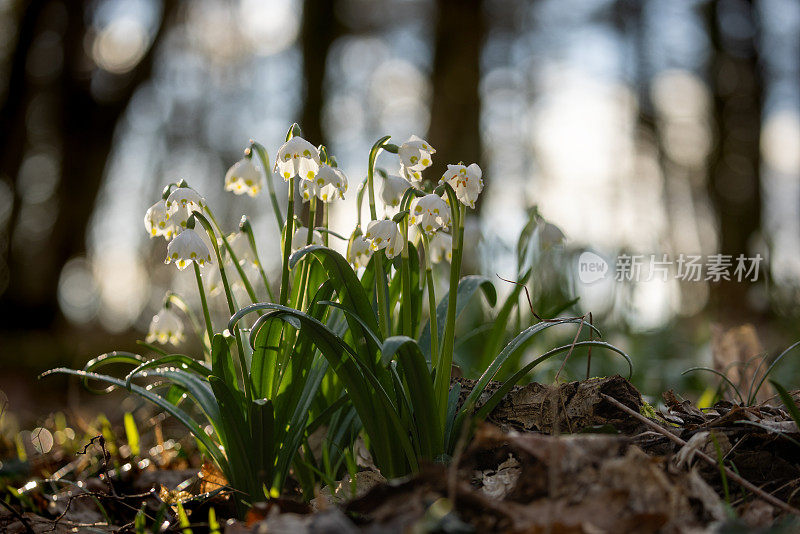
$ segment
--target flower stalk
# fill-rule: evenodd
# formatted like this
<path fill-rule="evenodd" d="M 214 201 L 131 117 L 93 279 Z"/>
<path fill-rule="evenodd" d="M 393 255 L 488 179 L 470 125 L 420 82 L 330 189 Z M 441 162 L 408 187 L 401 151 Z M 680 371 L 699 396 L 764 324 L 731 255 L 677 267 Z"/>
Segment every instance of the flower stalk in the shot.
<path fill-rule="evenodd" d="M 436 396 L 440 422 L 443 426 L 446 422 L 447 401 L 449 390 L 454 344 L 457 297 L 463 246 L 464 221 L 466 213 L 464 205 L 459 202 L 453 189 L 448 183 L 443 186 L 447 193 L 453 227 L 458 229 L 454 232 L 452 258 L 450 274 L 447 313 L 439 365 L 437 368 L 434 383 L 434 391 Z"/>
<path fill-rule="evenodd" d="M 215 252 L 217 258 L 219 270 L 229 309 L 231 315 L 235 314 L 238 308 L 235 304 L 234 299 L 225 270 L 220 251 L 212 225 L 204 215 L 198 211 L 193 211 L 192 215 L 196 220 L 200 222 L 208 234 Z M 241 368 L 243 387 L 247 398 L 252 400 L 252 394 L 249 373 L 249 367 L 246 360 L 241 331 L 237 325 L 234 334 L 237 345 L 239 362 Z M 213 339 L 213 331 L 210 338 Z"/>
<path fill-rule="evenodd" d="M 269 156 L 265 147 L 259 143 L 252 140 L 249 150 L 253 150 L 259 158 L 262 168 L 265 172 L 268 191 L 273 211 L 278 227 L 279 233 L 283 231 L 284 223 L 273 180 L 273 175 L 269 160 Z"/>
<path fill-rule="evenodd" d="M 390 323 L 388 297 L 388 288 L 383 263 L 382 254 L 377 254 L 374 258 L 376 274 L 378 309 L 379 323 L 383 337 L 387 337 L 390 332 Z M 375 199 L 374 177 L 375 169 L 375 164 L 378 154 L 390 137 L 391 136 L 384 136 L 375 143 L 370 151 L 369 156 L 367 172 L 368 189 L 370 213 L 371 220 L 377 220 L 377 213 Z"/>
<path fill-rule="evenodd" d="M 427 235 L 423 231 L 422 238 L 425 250 L 426 260 L 426 281 L 428 289 L 429 317 L 429 322 L 431 342 L 430 352 L 431 356 L 431 364 L 434 369 L 439 369 L 438 355 L 439 347 L 437 312 L 437 307 L 434 282 L 432 270 L 432 258 L 430 244 L 430 240 Z"/>

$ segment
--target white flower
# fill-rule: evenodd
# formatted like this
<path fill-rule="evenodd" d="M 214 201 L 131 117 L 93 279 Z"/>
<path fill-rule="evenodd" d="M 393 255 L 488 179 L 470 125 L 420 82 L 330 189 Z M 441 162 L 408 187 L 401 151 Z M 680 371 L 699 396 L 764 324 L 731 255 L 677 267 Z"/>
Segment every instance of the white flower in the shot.
<path fill-rule="evenodd" d="M 320 165 L 320 158 L 318 149 L 301 137 L 295 136 L 285 143 L 279 150 L 277 154 L 276 164 L 276 168 L 281 176 L 287 181 L 295 175 L 306 180 L 313 180 L 317 173 Z"/>
<path fill-rule="evenodd" d="M 559 227 L 549 222 L 545 222 L 539 229 L 539 233 L 540 245 L 543 250 L 546 250 L 554 246 L 562 244 L 565 239 L 565 235 Z"/>
<path fill-rule="evenodd" d="M 423 197 L 414 199 L 411 204 L 410 215 L 410 222 L 419 226 L 426 234 L 431 235 L 441 228 L 446 228 L 450 223 L 450 209 L 442 198 L 435 194 L 428 194 Z"/>
<path fill-rule="evenodd" d="M 174 220 L 170 220 L 166 206 L 166 202 L 162 199 L 149 208 L 146 213 L 144 218 L 144 222 L 147 232 L 151 237 L 162 236 L 168 241 L 183 229 L 174 225 Z"/>
<path fill-rule="evenodd" d="M 468 206 L 474 209 L 474 203 L 477 199 L 484 186 L 482 179 L 482 172 L 479 166 L 475 162 L 467 167 L 463 165 L 448 165 L 447 170 L 441 179 L 439 183 L 448 182 L 454 189 L 459 201 Z"/>
<path fill-rule="evenodd" d="M 311 196 L 315 196 L 327 203 L 332 201 L 338 195 L 339 198 L 343 199 L 348 187 L 348 182 L 346 177 L 342 171 L 326 164 L 321 164 L 314 180 L 302 180 L 300 186 L 300 190 L 303 196 L 304 200 L 309 200 Z"/>
<path fill-rule="evenodd" d="M 431 262 L 438 263 L 445 259 L 450 263 L 452 260 L 452 238 L 449 234 L 442 232 L 438 232 L 429 240 L 430 248 L 429 254 Z"/>
<path fill-rule="evenodd" d="M 252 250 L 250 246 L 248 237 L 245 233 L 240 231 L 241 232 L 233 232 L 226 237 L 228 244 L 231 248 L 236 256 L 240 265 L 251 264 L 256 266 L 255 260 L 252 256 Z M 222 249 L 227 251 L 221 239 L 217 242 Z M 228 253 L 226 257 L 227 262 L 232 263 L 232 257 Z"/>
<path fill-rule="evenodd" d="M 266 183 L 263 175 L 251 158 L 243 158 L 230 167 L 225 176 L 225 191 L 231 191 L 235 194 L 240 195 L 246 193 L 252 197 L 257 196 Z"/>
<path fill-rule="evenodd" d="M 146 342 L 151 343 L 155 341 L 161 344 L 171 343 L 176 346 L 183 341 L 184 337 L 183 332 L 183 323 L 179 316 L 167 308 L 163 308 L 158 314 L 153 317 L 150 323 L 148 333 L 146 338 Z"/>
<path fill-rule="evenodd" d="M 300 249 L 307 246 L 308 234 L 308 227 L 299 226 L 295 231 L 291 243 L 291 251 L 295 252 Z M 323 245 L 323 240 L 321 235 L 318 231 L 314 230 L 312 236 L 312 244 Z"/>
<path fill-rule="evenodd" d="M 205 200 L 193 189 L 189 187 L 178 187 L 173 190 L 166 200 L 166 205 L 167 213 L 171 216 L 182 209 L 187 211 L 190 214 L 192 210 L 201 210 L 205 204 Z"/>
<path fill-rule="evenodd" d="M 398 176 L 389 175 L 384 179 L 381 196 L 385 204 L 389 206 L 395 207 L 399 205 L 406 190 L 413 186 L 406 180 Z"/>
<path fill-rule="evenodd" d="M 395 222 L 391 220 L 382 220 L 380 221 L 371 221 L 368 226 L 364 237 L 370 241 L 370 248 L 374 251 L 385 249 L 387 257 L 391 259 L 401 252 L 405 245 L 405 238 Z"/>
<path fill-rule="evenodd" d="M 362 235 L 358 235 L 353 237 L 347 254 L 348 260 L 356 269 L 367 265 L 372 254 L 372 250 L 370 248 L 370 242 Z"/>
<path fill-rule="evenodd" d="M 174 262 L 179 270 L 183 270 L 193 261 L 201 267 L 208 263 L 212 262 L 211 256 L 208 248 L 198 233 L 192 229 L 187 229 L 179 234 L 168 244 L 167 253 L 166 264 Z"/>
<path fill-rule="evenodd" d="M 420 187 L 422 180 L 422 176 L 420 171 L 416 171 L 411 169 L 407 167 L 401 163 L 400 168 L 400 175 L 410 182 L 416 187 Z"/>
<path fill-rule="evenodd" d="M 402 166 L 409 171 L 421 171 L 428 167 L 432 164 L 432 154 L 437 152 L 424 140 L 413 134 L 410 138 L 399 147 L 398 153 Z"/>

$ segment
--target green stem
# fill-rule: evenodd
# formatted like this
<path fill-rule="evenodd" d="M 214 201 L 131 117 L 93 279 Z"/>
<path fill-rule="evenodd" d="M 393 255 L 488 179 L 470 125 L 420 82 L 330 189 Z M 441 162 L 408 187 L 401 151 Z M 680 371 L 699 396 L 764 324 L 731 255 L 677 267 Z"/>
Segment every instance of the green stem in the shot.
<path fill-rule="evenodd" d="M 406 216 L 401 223 L 401 227 L 405 243 L 401 255 L 402 296 L 402 314 L 403 334 L 409 337 L 413 337 L 412 326 L 412 313 L 410 268 L 408 238 L 408 219 Z"/>
<path fill-rule="evenodd" d="M 323 203 L 322 208 L 322 225 L 326 231 L 323 234 L 323 242 L 324 246 L 329 247 L 329 232 L 327 231 L 329 228 L 329 210 L 327 205 Z"/>
<path fill-rule="evenodd" d="M 438 355 L 439 343 L 438 334 L 437 307 L 434 283 L 432 272 L 432 264 L 429 237 L 423 232 L 421 232 L 426 254 L 426 281 L 428 288 L 429 314 L 429 323 L 431 342 L 430 352 L 432 368 L 438 369 Z"/>
<path fill-rule="evenodd" d="M 197 221 L 199 221 L 206 231 L 210 239 L 215 252 L 230 314 L 234 315 L 237 309 L 224 267 L 219 247 L 211 224 L 201 212 L 193 211 L 193 215 Z M 241 368 L 243 385 L 247 399 L 252 399 L 251 383 L 242 340 L 242 334 L 238 324 L 235 328 L 234 336 L 237 342 L 238 356 Z"/>
<path fill-rule="evenodd" d="M 303 311 L 307 295 L 307 290 L 306 286 L 310 272 L 311 261 L 304 261 L 301 274 L 299 290 L 297 294 L 297 301 L 294 307 Z M 311 245 L 313 241 L 313 237 L 314 225 L 316 217 L 317 203 L 317 197 L 311 197 L 309 207 L 309 216 L 308 221 L 306 246 Z"/>
<path fill-rule="evenodd" d="M 277 197 L 274 184 L 272 171 L 266 149 L 260 143 L 252 142 L 251 145 L 260 159 L 261 163 L 266 175 L 266 180 L 273 211 L 278 225 L 279 233 L 283 232 L 284 224 L 283 219 Z"/>
<path fill-rule="evenodd" d="M 210 354 L 210 345 L 207 340 L 202 326 L 194 313 L 185 301 L 178 294 L 170 292 L 167 295 L 165 299 L 165 305 L 174 305 L 184 313 L 188 317 L 197 336 L 206 351 Z"/>
<path fill-rule="evenodd" d="M 255 238 L 250 224 L 249 223 L 243 227 L 242 230 L 247 236 L 250 247 L 255 259 L 256 264 L 265 287 L 270 301 L 275 303 L 275 299 L 265 272 L 263 268 L 257 248 Z"/>
<path fill-rule="evenodd" d="M 383 258 L 380 252 L 375 255 L 376 280 L 377 288 L 379 324 L 384 338 L 388 336 L 390 332 L 390 325 L 386 279 L 383 264 Z M 374 182 L 375 163 L 378 154 L 390 136 L 384 136 L 375 143 L 370 151 L 367 173 L 368 190 L 370 213 L 371 220 L 377 220 L 377 213 L 375 201 Z"/>
<path fill-rule="evenodd" d="M 295 178 L 291 178 L 290 181 L 288 196 L 288 206 L 287 210 L 286 223 L 284 227 L 283 240 L 283 253 L 282 272 L 280 294 L 280 305 L 287 305 L 289 300 L 289 260 L 291 249 L 291 241 L 293 233 L 294 200 Z"/>
<path fill-rule="evenodd" d="M 239 262 L 238 258 L 233 250 L 219 224 L 213 214 L 210 208 L 206 205 L 204 208 L 215 228 L 221 237 L 224 245 L 245 287 L 247 293 L 253 303 L 257 303 L 259 301 L 251 284 Z"/>
<path fill-rule="evenodd" d="M 196 262 L 192 262 L 198 287 L 202 307 L 205 321 L 209 346 L 214 333 L 206 297 L 199 266 Z M 210 362 L 210 354 L 206 359 L 208 364 Z"/>
<path fill-rule="evenodd" d="M 463 206 L 457 200 L 452 192 L 452 188 L 448 188 L 448 193 L 454 224 L 458 228 L 453 237 L 453 246 L 448 298 L 448 304 L 442 349 L 440 355 L 440 364 L 437 368 L 436 372 L 434 388 L 438 406 L 440 421 L 444 428 L 446 421 L 446 415 L 453 354 L 457 300 L 457 293 L 462 255 L 465 211 Z"/>

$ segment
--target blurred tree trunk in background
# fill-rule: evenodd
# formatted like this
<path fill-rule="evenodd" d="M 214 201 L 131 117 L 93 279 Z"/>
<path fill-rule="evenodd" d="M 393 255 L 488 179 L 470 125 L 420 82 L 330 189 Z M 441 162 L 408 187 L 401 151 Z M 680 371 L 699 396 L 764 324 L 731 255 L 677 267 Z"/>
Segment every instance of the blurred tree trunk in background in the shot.
<path fill-rule="evenodd" d="M 709 158 L 708 191 L 717 215 L 719 250 L 721 254 L 732 255 L 735 268 L 737 255 L 753 256 L 753 241 L 761 227 L 760 155 L 761 106 L 763 99 L 763 82 L 757 47 L 759 28 L 755 9 L 751 0 L 746 2 L 710 2 L 705 7 L 706 29 L 712 45 L 709 67 L 709 76 L 713 97 L 713 125 L 716 129 L 715 142 Z M 756 312 L 749 303 L 747 295 L 752 283 L 738 282 L 734 277 L 730 280 L 711 284 L 711 297 L 710 302 L 712 317 L 726 323 L 733 323 L 752 320 Z M 765 272 L 762 265 L 760 276 Z"/>
<path fill-rule="evenodd" d="M 302 25 L 300 38 L 303 55 L 304 96 L 301 113 L 300 124 L 304 137 L 315 145 L 329 145 L 322 126 L 323 109 L 325 101 L 325 77 L 328 54 L 332 44 L 343 31 L 335 12 L 336 2 L 332 0 L 305 0 L 303 8 Z M 302 203 L 301 217 L 308 227 L 308 203 Z M 315 225 L 322 223 L 322 210 L 318 210 Z"/>
<path fill-rule="evenodd" d="M 480 61 L 486 26 L 482 0 L 437 0 L 434 59 L 431 76 L 433 90 L 429 131 L 427 139 L 437 151 L 434 171 L 429 175 L 437 181 L 448 164 L 477 162 L 482 165 L 480 122 Z M 483 194 L 475 205 L 479 210 Z"/>
<path fill-rule="evenodd" d="M 115 128 L 137 86 L 150 75 L 154 50 L 168 21 L 175 12 L 178 2 L 168 0 L 152 45 L 138 64 L 124 74 L 113 74 L 98 68 L 87 54 L 87 36 L 94 2 L 33 2 L 23 13 L 13 59 L 8 95 L 0 110 L 0 173 L 12 179 L 15 195 L 12 215 L 5 232 L 8 242 L 4 252 L 9 285 L 0 294 L 0 319 L 4 329 L 48 329 L 59 316 L 57 293 L 60 270 L 69 258 L 85 253 L 87 228 L 100 187 Z M 28 213 L 33 209 L 23 196 L 34 174 L 22 172 L 26 159 L 41 152 L 50 154 L 57 167 L 53 171 L 56 182 L 52 196 L 44 203 L 50 226 Z M 38 224 L 40 236 L 26 226 Z"/>
<path fill-rule="evenodd" d="M 322 126 L 322 114 L 325 98 L 324 86 L 327 60 L 330 47 L 341 32 L 341 28 L 336 18 L 334 0 L 305 0 L 303 10 L 302 26 L 300 38 L 303 55 L 303 71 L 305 92 L 302 106 L 300 126 L 306 139 L 316 145 L 321 144 L 328 144 Z"/>

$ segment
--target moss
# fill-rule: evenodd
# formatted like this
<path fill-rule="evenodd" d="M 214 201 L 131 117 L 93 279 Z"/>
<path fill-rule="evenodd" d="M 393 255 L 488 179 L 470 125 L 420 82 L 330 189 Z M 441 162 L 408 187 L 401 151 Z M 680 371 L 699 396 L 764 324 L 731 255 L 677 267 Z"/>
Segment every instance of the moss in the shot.
<path fill-rule="evenodd" d="M 643 405 L 640 408 L 640 414 L 646 417 L 651 418 L 656 418 L 657 416 L 656 412 L 652 405 L 645 401 L 643 401 Z"/>

